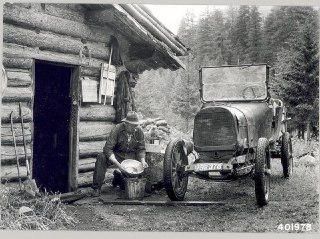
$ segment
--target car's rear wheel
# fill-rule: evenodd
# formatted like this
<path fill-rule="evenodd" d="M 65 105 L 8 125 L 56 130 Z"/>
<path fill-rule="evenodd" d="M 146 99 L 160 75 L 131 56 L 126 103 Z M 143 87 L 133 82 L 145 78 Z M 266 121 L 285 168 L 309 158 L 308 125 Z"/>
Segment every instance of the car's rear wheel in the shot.
<path fill-rule="evenodd" d="M 170 141 L 166 148 L 164 160 L 164 185 L 167 193 L 170 199 L 174 201 L 183 201 L 184 197 L 187 190 L 188 179 L 188 175 L 184 171 L 184 166 L 188 164 L 188 160 L 186 155 L 184 154 L 183 147 L 183 140 L 176 140 Z"/>
<path fill-rule="evenodd" d="M 260 138 L 258 141 L 255 166 L 255 191 L 257 203 L 259 206 L 263 206 L 267 204 L 268 204 L 269 199 L 270 183 L 270 154 L 269 143 L 267 139 L 265 138 Z"/>
<path fill-rule="evenodd" d="M 290 136 L 291 135 L 287 132 L 286 132 L 282 135 L 281 148 L 281 161 L 283 169 L 283 172 L 284 178 L 288 178 L 292 175 L 293 171 L 293 165 L 292 148 L 292 144 Z"/>

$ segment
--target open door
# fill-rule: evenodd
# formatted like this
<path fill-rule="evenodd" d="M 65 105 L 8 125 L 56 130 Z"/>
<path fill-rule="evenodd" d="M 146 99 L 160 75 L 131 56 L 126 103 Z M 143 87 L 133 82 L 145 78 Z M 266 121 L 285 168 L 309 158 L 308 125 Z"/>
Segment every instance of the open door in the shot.
<path fill-rule="evenodd" d="M 33 114 L 33 120 L 34 124 L 33 129 L 34 140 L 33 145 L 32 170 L 32 174 L 41 189 L 51 192 L 59 192 L 63 193 L 73 190 L 77 187 L 76 181 L 77 175 L 75 172 L 77 169 L 77 163 L 75 157 L 77 157 L 78 147 L 77 143 L 78 139 L 77 129 L 78 119 L 78 93 L 79 69 L 72 66 L 58 65 L 43 61 L 35 61 L 34 72 L 35 82 L 34 91 Z"/>

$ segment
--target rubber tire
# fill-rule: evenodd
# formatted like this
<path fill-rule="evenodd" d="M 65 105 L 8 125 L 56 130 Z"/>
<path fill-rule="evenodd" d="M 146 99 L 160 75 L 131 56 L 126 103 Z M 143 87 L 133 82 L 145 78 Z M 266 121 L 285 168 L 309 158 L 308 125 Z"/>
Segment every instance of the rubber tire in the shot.
<path fill-rule="evenodd" d="M 284 178 L 288 178 L 292 175 L 293 169 L 292 147 L 292 143 L 291 141 L 290 134 L 287 132 L 286 132 L 282 135 L 281 150 L 281 163 L 283 168 L 283 172 Z"/>
<path fill-rule="evenodd" d="M 266 167 L 270 169 L 270 158 L 271 158 L 270 154 L 269 143 L 267 139 L 265 138 L 259 138 L 258 143 L 256 156 L 255 169 L 255 191 L 257 203 L 260 207 L 267 205 L 269 200 L 270 182 L 270 175 L 266 175 L 265 173 L 265 169 Z"/>
<path fill-rule="evenodd" d="M 165 151 L 163 171 L 164 185 L 165 188 L 168 196 L 172 201 L 183 201 L 187 190 L 188 180 L 188 174 L 181 178 L 180 185 L 182 185 L 178 188 L 176 188 L 173 182 L 174 181 L 173 170 L 174 170 L 173 165 L 173 152 L 178 149 L 182 158 L 183 165 L 187 165 L 188 164 L 188 160 L 186 156 L 184 155 L 183 150 L 183 144 L 182 140 L 178 139 L 171 141 L 167 144 L 166 151 Z"/>

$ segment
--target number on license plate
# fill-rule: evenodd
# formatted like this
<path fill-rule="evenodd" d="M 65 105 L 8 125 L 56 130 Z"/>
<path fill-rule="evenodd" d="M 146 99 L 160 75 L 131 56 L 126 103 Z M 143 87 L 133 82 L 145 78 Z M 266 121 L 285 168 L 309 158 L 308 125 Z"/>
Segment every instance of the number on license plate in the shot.
<path fill-rule="evenodd" d="M 221 170 L 222 168 L 222 164 L 220 163 L 199 163 L 201 164 L 196 164 L 195 167 L 195 171 L 206 171 L 217 170 Z"/>

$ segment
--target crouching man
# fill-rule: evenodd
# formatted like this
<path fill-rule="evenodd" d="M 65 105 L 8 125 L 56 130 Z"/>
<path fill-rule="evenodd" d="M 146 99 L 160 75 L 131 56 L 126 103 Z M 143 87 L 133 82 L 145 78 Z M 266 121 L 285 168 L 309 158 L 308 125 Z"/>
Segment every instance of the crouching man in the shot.
<path fill-rule="evenodd" d="M 104 180 L 106 171 L 109 166 L 114 165 L 119 169 L 114 171 L 114 178 L 112 184 L 113 188 L 118 186 L 122 189 L 124 189 L 124 175 L 128 175 L 128 172 L 122 167 L 121 162 L 126 159 L 133 159 L 137 160 L 141 162 L 144 168 L 148 168 L 148 164 L 145 161 L 145 149 L 144 134 L 142 130 L 139 126 L 139 121 L 136 112 L 130 111 L 125 119 L 114 128 L 110 133 L 106 141 L 105 145 L 103 149 L 103 153 L 98 154 L 97 159 L 95 164 L 95 168 L 93 176 L 93 181 L 92 188 L 94 189 L 93 196 L 99 196 L 101 192 L 101 188 Z"/>

